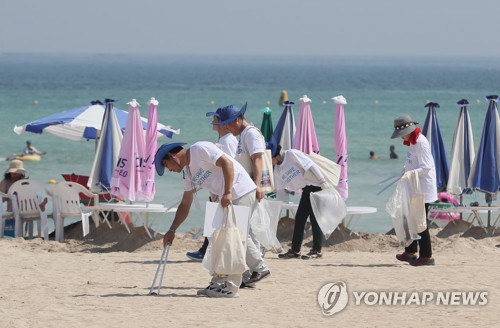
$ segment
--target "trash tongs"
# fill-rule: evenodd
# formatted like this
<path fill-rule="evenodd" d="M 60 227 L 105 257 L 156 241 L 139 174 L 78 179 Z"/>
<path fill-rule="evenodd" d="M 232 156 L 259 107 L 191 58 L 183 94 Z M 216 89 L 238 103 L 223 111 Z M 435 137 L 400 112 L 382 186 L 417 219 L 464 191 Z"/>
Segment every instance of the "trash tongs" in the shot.
<path fill-rule="evenodd" d="M 166 245 L 163 250 L 158 266 L 156 272 L 154 279 L 151 286 L 150 291 L 148 295 L 160 295 L 160 291 L 162 286 L 162 282 L 167 262 L 170 245 Z M 157 293 L 153 291 L 155 287 L 156 280 L 161 267 L 162 267 L 162 270 L 159 282 L 157 289 Z"/>

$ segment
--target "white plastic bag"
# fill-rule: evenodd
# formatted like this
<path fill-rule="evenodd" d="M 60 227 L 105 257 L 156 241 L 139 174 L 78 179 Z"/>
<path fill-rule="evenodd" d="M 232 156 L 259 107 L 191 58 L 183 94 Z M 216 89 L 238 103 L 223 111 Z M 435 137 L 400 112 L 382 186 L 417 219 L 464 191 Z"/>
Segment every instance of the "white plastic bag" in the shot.
<path fill-rule="evenodd" d="M 268 250 L 278 253 L 282 250 L 281 244 L 280 243 L 276 236 L 278 223 L 281 210 L 282 201 L 271 201 L 263 198 L 260 202 L 257 202 L 250 221 L 252 232 L 259 243 Z"/>
<path fill-rule="evenodd" d="M 397 238 L 401 245 L 407 247 L 415 240 L 421 239 L 418 233 L 409 227 L 408 219 L 410 211 L 408 205 L 408 200 L 407 183 L 400 180 L 397 184 L 394 192 L 386 204 L 386 211 L 391 216 L 396 235 Z"/>
<path fill-rule="evenodd" d="M 338 192 L 335 188 L 329 188 L 316 192 L 310 193 L 310 198 L 312 209 L 318 223 L 326 239 L 330 238 L 329 237 L 346 216 L 347 212 L 346 204 Z"/>

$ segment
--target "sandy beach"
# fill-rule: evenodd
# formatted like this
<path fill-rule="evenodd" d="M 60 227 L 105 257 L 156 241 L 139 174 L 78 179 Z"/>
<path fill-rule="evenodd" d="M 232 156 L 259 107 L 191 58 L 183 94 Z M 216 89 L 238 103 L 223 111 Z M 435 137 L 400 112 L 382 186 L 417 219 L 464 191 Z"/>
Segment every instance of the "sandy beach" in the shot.
<path fill-rule="evenodd" d="M 312 327 L 321 325 L 350 326 L 437 326 L 494 326 L 498 324 L 500 281 L 497 276 L 500 266 L 500 236 L 481 238 L 464 237 L 448 232 L 447 238 L 437 237 L 447 231 L 431 229 L 436 266 L 414 267 L 397 261 L 394 256 L 400 249 L 393 235 L 353 233 L 350 240 L 343 231 L 333 236 L 339 241 L 324 248 L 324 258 L 315 260 L 282 260 L 272 253 L 265 254 L 272 276 L 258 283 L 255 289 L 241 289 L 238 299 L 212 299 L 195 295 L 197 290 L 206 286 L 210 278 L 200 263 L 189 261 L 184 252 L 197 249 L 202 239 L 193 239 L 191 233 L 179 234 L 171 249 L 160 296 L 147 296 L 163 249 L 160 237 L 155 241 L 148 240 L 143 228 L 135 228 L 128 235 L 123 227 L 115 226 L 111 231 L 106 227 L 92 231 L 87 241 L 77 237 L 79 231 L 68 231 L 65 243 L 44 240 L 0 239 L 0 264 L 2 281 L 0 285 L 0 327 L 183 327 L 196 325 L 210 327 Z M 347 287 L 348 303 L 343 310 L 332 315 L 324 315 L 318 303 L 318 293 L 325 284 L 343 281 Z M 376 296 L 383 292 L 418 293 L 422 304 L 422 292 L 433 299 L 423 304 L 372 305 Z M 483 305 L 461 305 L 462 301 L 457 298 L 454 305 L 436 304 L 438 294 L 449 292 L 483 292 Z M 358 299 L 362 292 L 371 293 L 369 298 Z M 284 241 L 282 246 L 287 249 L 288 243 Z M 308 249 L 306 241 L 303 251 Z"/>

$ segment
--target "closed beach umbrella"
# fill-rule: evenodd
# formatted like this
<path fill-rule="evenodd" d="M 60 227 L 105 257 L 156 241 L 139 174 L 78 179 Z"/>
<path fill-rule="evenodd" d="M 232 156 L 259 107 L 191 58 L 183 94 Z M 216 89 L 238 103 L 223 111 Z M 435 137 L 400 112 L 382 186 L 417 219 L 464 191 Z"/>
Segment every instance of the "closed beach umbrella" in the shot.
<path fill-rule="evenodd" d="M 319 147 L 310 105 L 311 101 L 305 94 L 300 100 L 299 107 L 299 117 L 293 147 L 305 153 L 309 154 L 312 152 L 319 153 Z"/>
<path fill-rule="evenodd" d="M 475 153 L 472 129 L 469 113 L 467 108 L 468 102 L 465 98 L 457 102 L 460 109 L 459 117 L 454 134 L 450 164 L 449 177 L 447 187 L 447 191 L 452 194 L 461 195 L 469 189 L 468 181 L 472 165 L 474 161 Z"/>
<path fill-rule="evenodd" d="M 41 134 L 47 132 L 60 137 L 71 140 L 94 139 L 98 136 L 103 122 L 105 108 L 101 102 L 97 100 L 86 106 L 73 109 L 53 114 L 35 121 L 19 126 L 14 126 L 14 132 L 20 135 L 26 132 Z M 113 108 L 120 128 L 125 129 L 128 113 L 117 108 Z M 170 138 L 175 134 L 179 134 L 181 130 L 175 130 L 168 126 L 157 123 L 157 130 Z M 147 129 L 147 122 L 146 118 L 141 118 L 143 128 Z"/>
<path fill-rule="evenodd" d="M 292 107 L 294 103 L 289 101 L 284 102 L 285 108 L 284 108 L 279 120 L 275 127 L 273 134 L 273 139 L 277 141 L 278 145 L 282 146 L 282 150 L 288 150 L 293 148 L 293 144 L 295 133 L 295 125 Z"/>
<path fill-rule="evenodd" d="M 111 188 L 110 192 L 114 195 L 129 201 L 143 200 L 143 181 L 145 174 L 145 139 L 140 118 L 139 108 L 139 104 L 134 98 L 129 104 L 130 106 L 128 118 L 120 149 L 119 158 L 114 167 L 111 184 Z"/>
<path fill-rule="evenodd" d="M 155 176 L 154 157 L 157 149 L 158 133 L 155 127 L 157 123 L 157 107 L 159 103 L 155 98 L 151 98 L 148 108 L 148 126 L 146 134 L 145 166 L 144 191 L 144 201 L 150 202 L 154 199 L 155 193 Z"/>
<path fill-rule="evenodd" d="M 273 128 L 272 119 L 271 115 L 272 111 L 269 107 L 267 107 L 262 110 L 263 114 L 263 117 L 261 125 L 261 129 L 260 129 L 263 135 L 266 142 L 268 142 L 271 140 L 273 133 Z"/>
<path fill-rule="evenodd" d="M 486 202 L 491 206 L 492 195 L 498 193 L 500 186 L 500 120 L 497 106 L 498 96 L 496 95 L 486 97 L 489 102 L 488 110 L 487 110 L 478 151 L 473 164 L 469 179 L 469 185 L 470 187 L 486 193 Z M 488 227 L 490 224 L 490 216 L 488 216 Z"/>
<path fill-rule="evenodd" d="M 122 133 L 114 110 L 113 109 L 113 100 L 106 99 L 105 104 L 105 109 L 104 118 L 102 124 L 101 133 L 98 140 L 97 147 L 88 183 L 89 189 L 94 192 L 98 192 L 109 191 L 111 185 L 111 181 L 115 165 L 118 161 L 122 137 Z"/>
<path fill-rule="evenodd" d="M 438 191 L 445 191 L 447 186 L 449 174 L 449 167 L 445 149 L 439 126 L 436 114 L 436 108 L 440 107 L 438 103 L 429 102 L 424 106 L 428 108 L 428 111 L 422 132 L 428 140 L 431 147 L 431 152 L 434 158 L 436 173 L 436 180 Z"/>
<path fill-rule="evenodd" d="M 345 98 L 342 95 L 332 98 L 336 106 L 334 139 L 336 158 L 336 163 L 340 165 L 341 167 L 340 177 L 338 185 L 336 188 L 339 193 L 345 202 L 348 197 L 348 169 L 347 162 L 348 164 L 347 139 L 345 125 L 345 120 L 344 107 L 347 103 Z"/>

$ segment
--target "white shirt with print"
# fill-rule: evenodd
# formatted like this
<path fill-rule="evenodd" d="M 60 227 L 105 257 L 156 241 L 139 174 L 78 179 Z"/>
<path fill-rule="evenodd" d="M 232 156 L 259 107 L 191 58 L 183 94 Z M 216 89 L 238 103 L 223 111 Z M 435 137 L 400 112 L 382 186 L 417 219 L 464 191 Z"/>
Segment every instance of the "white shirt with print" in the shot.
<path fill-rule="evenodd" d="M 199 187 L 221 197 L 223 196 L 225 184 L 222 169 L 216 165 L 217 160 L 222 156 L 226 156 L 233 163 L 234 173 L 232 192 L 233 199 L 237 199 L 256 189 L 256 186 L 244 169 L 237 161 L 227 155 L 219 148 L 211 142 L 202 141 L 194 144 L 189 148 L 190 152 L 190 164 L 185 169 L 184 190 L 188 191 Z"/>
<path fill-rule="evenodd" d="M 275 165 L 274 175 L 277 190 L 287 189 L 291 191 L 296 191 L 301 189 L 308 185 L 320 186 L 317 181 L 313 181 L 305 178 L 304 173 L 312 167 L 316 165 L 309 157 L 299 150 L 291 149 L 292 150 L 287 150 L 282 153 L 283 161 L 280 165 Z"/>

